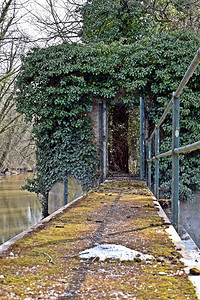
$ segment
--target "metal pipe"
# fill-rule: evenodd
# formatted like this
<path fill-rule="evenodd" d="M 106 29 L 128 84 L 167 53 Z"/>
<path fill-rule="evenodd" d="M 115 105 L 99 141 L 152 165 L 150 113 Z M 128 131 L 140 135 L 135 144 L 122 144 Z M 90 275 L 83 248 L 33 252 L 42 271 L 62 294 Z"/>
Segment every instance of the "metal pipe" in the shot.
<path fill-rule="evenodd" d="M 150 137 L 150 139 L 152 139 L 155 133 L 157 128 L 159 128 L 165 119 L 168 113 L 171 109 L 173 104 L 173 96 L 172 98 L 168 104 L 165 110 L 158 123 L 155 127 L 153 132 L 152 133 Z"/>
<path fill-rule="evenodd" d="M 108 133 L 108 109 L 109 105 L 107 101 L 106 103 L 106 126 L 105 130 L 106 142 L 106 178 L 108 175 L 109 168 L 108 153 L 108 142 L 109 138 Z"/>
<path fill-rule="evenodd" d="M 144 153 L 143 148 L 144 138 L 143 128 L 144 108 L 143 99 L 144 98 L 140 97 L 140 180 L 143 180 L 144 174 Z"/>
<path fill-rule="evenodd" d="M 161 158 L 170 156 L 172 154 L 172 150 L 170 150 L 164 153 L 162 153 L 156 156 L 154 156 L 150 159 L 147 160 L 148 163 L 152 162 L 157 159 L 160 159 Z"/>
<path fill-rule="evenodd" d="M 165 110 L 157 125 L 155 127 L 150 137 L 150 139 L 152 139 L 154 135 L 157 128 L 159 128 L 165 119 L 166 116 L 172 107 L 173 103 L 173 97 L 177 99 L 180 95 L 183 89 L 196 69 L 200 62 L 200 48 L 199 48 L 194 58 L 185 74 L 176 91 L 176 92 L 173 93 L 173 96 L 171 100 Z"/>
<path fill-rule="evenodd" d="M 200 149 L 200 141 L 199 141 L 197 142 L 196 142 L 192 144 L 187 145 L 179 148 L 175 148 L 174 151 L 174 153 L 178 154 L 183 153 L 187 153 Z"/>
<path fill-rule="evenodd" d="M 180 213 L 179 206 L 179 154 L 175 153 L 174 149 L 179 147 L 179 134 L 180 130 L 179 125 L 179 118 L 180 102 L 180 98 L 174 98 L 173 109 L 173 116 L 172 137 L 172 224 L 178 232 L 179 222 L 179 211 Z"/>
<path fill-rule="evenodd" d="M 159 161 L 158 157 L 159 153 L 159 128 L 156 129 L 155 140 L 155 158 L 156 156 L 155 163 L 155 195 L 158 200 L 159 198 Z"/>
<path fill-rule="evenodd" d="M 68 204 L 68 175 L 64 181 L 64 205 Z"/>
<path fill-rule="evenodd" d="M 154 136 L 156 131 L 157 125 L 156 125 L 149 139 L 152 140 Z"/>
<path fill-rule="evenodd" d="M 104 174 L 103 172 L 104 168 L 103 151 L 103 102 L 99 103 L 99 138 L 100 154 L 100 182 L 103 183 L 104 179 Z"/>
<path fill-rule="evenodd" d="M 197 52 L 188 68 L 184 76 L 179 85 L 179 86 L 174 94 L 174 97 L 177 98 L 179 97 L 183 89 L 189 80 L 190 78 L 193 74 L 195 70 L 198 66 L 200 62 L 200 47 L 197 51 Z"/>
<path fill-rule="evenodd" d="M 150 163 L 154 161 L 156 161 L 154 160 L 156 159 L 154 155 L 152 158 L 147 160 L 148 163 Z"/>
<path fill-rule="evenodd" d="M 172 154 L 172 150 L 170 150 L 164 153 L 159 154 L 156 158 L 160 159 L 161 158 L 170 156 Z"/>
<path fill-rule="evenodd" d="M 148 163 L 148 186 L 151 191 L 151 181 L 152 165 L 151 161 L 150 161 Z M 151 151 L 152 153 L 151 148 L 151 140 L 149 140 L 148 143 L 148 156 L 149 160 L 152 160 L 151 159 Z"/>
<path fill-rule="evenodd" d="M 187 145 L 179 148 L 175 148 L 173 152 L 176 154 L 187 153 L 200 149 L 200 141 L 199 141 L 197 142 L 196 142 L 192 144 Z M 154 156 L 150 159 L 147 160 L 148 163 L 152 162 L 156 159 L 160 159 L 161 158 L 170 156 L 172 154 L 172 150 L 170 150 L 164 153 L 162 153 L 156 156 Z"/>

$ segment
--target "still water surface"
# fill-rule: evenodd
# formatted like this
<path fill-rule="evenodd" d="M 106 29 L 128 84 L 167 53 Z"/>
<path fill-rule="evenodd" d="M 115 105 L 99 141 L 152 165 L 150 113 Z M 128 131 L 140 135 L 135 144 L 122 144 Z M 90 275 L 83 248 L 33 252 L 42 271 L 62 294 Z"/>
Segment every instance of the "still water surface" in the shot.
<path fill-rule="evenodd" d="M 21 188 L 25 183 L 25 178 L 33 176 L 31 173 L 22 173 L 24 174 L 7 176 L 2 180 L 0 182 L 0 244 L 1 244 L 33 225 L 37 223 L 41 220 L 42 216 L 42 210 L 41 205 L 38 198 L 36 194 L 21 190 Z"/>

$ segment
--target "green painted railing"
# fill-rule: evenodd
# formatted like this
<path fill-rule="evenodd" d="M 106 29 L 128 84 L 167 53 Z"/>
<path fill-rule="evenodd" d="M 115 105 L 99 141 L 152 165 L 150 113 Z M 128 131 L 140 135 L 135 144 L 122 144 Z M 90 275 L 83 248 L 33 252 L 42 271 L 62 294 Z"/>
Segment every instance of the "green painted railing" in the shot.
<path fill-rule="evenodd" d="M 194 151 L 200 148 L 200 141 L 181 147 L 179 147 L 179 138 L 180 134 L 179 121 L 179 116 L 180 96 L 184 88 L 198 66 L 200 62 L 200 47 L 196 54 L 178 87 L 176 91 L 172 93 L 172 98 L 155 128 L 150 136 L 147 140 L 147 174 L 148 172 L 147 180 L 148 186 L 151 190 L 151 184 L 152 164 L 155 160 L 155 188 L 154 192 L 157 199 L 159 198 L 159 160 L 164 157 L 172 156 L 172 223 L 174 227 L 178 230 L 179 222 L 179 154 Z M 172 126 L 172 149 L 164 153 L 159 153 L 159 129 L 171 109 L 173 113 Z M 140 149 L 141 161 L 140 178 L 143 179 L 144 177 L 144 166 L 143 168 L 144 154 L 143 147 L 145 139 L 144 138 L 144 129 L 142 125 L 144 121 L 143 119 L 144 111 L 142 98 L 140 99 L 141 115 L 141 122 Z M 152 157 L 152 140 L 155 135 L 155 156 Z"/>

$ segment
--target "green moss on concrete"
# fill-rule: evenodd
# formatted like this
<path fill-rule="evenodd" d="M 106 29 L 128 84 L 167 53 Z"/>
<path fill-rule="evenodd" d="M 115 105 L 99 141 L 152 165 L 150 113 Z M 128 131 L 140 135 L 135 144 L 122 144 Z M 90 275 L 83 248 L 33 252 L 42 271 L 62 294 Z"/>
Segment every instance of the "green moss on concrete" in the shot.
<path fill-rule="evenodd" d="M 121 181 L 109 182 L 90 192 L 88 196 L 74 204 L 61 214 L 56 217 L 19 241 L 0 257 L 0 272 L 4 277 L 1 281 L 1 287 L 0 295 L 1 299 L 8 299 L 11 292 L 14 299 L 19 299 L 43 297 L 51 297 L 50 291 L 54 290 L 57 298 L 66 290 L 73 294 L 77 286 L 73 282 L 81 283 L 78 295 L 85 299 L 114 299 L 119 298 L 142 299 L 197 299 L 194 288 L 184 272 L 184 267 L 180 260 L 180 256 L 165 230 L 166 226 L 161 218 L 157 215 L 157 211 L 149 192 L 143 182 Z M 146 264 L 142 262 L 120 262 L 119 260 L 102 262 L 95 260 L 84 262 L 78 258 L 79 252 L 90 247 L 94 242 L 103 243 L 112 243 L 121 244 L 145 253 L 153 255 L 155 259 Z M 8 255 L 12 250 L 14 257 Z"/>

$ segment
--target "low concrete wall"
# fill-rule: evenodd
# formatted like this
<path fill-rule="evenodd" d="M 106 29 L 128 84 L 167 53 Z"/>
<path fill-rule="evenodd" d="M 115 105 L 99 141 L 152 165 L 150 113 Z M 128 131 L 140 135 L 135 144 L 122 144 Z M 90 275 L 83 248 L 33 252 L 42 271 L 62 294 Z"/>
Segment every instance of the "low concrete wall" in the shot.
<path fill-rule="evenodd" d="M 51 214 L 65 205 L 64 200 L 64 182 L 55 182 L 53 186 L 49 193 L 48 198 L 48 213 Z M 68 178 L 68 203 L 69 203 L 75 199 L 83 195 L 83 189 L 76 179 L 70 176 Z"/>
<path fill-rule="evenodd" d="M 197 191 L 195 194 L 196 201 L 193 203 L 188 202 L 190 201 L 180 201 L 180 222 L 195 242 L 198 247 L 200 248 L 200 191 Z"/>
<path fill-rule="evenodd" d="M 65 209 L 82 198 L 82 196 L 80 197 L 75 199 L 66 205 L 61 207 L 61 208 L 57 210 L 51 214 L 47 217 L 43 219 L 38 223 L 34 225 L 28 229 L 22 232 L 16 236 L 15 236 L 6 242 L 1 245 L 0 246 L 0 254 L 1 254 L 5 251 L 9 249 L 9 247 L 13 245 L 14 243 L 22 238 L 26 235 L 30 233 L 36 229 L 39 229 L 43 224 L 48 222 L 53 218 L 59 214 L 65 211 Z"/>

